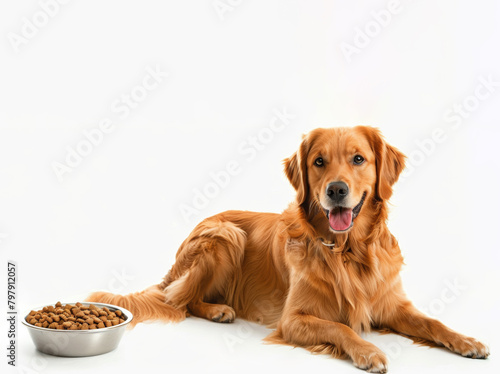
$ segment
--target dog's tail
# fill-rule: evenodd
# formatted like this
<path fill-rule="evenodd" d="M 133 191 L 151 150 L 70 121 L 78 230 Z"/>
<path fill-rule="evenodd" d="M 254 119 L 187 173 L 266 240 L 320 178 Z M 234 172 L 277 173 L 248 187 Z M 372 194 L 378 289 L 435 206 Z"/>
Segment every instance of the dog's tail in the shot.
<path fill-rule="evenodd" d="M 118 295 L 106 292 L 94 292 L 85 300 L 89 302 L 97 302 L 110 304 L 122 307 L 130 311 L 133 315 L 133 319 L 130 325 L 132 327 L 141 322 L 156 320 L 162 320 L 168 322 L 180 322 L 186 318 L 186 309 L 178 309 L 170 305 L 165 302 L 165 295 L 158 285 L 154 285 L 142 291 L 126 295 Z"/>

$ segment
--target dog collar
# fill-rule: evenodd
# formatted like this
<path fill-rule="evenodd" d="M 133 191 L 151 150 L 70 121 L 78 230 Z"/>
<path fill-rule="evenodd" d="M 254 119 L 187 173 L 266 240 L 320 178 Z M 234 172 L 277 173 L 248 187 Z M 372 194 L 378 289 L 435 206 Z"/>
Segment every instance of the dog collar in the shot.
<path fill-rule="evenodd" d="M 325 243 L 322 238 L 319 238 L 319 239 L 323 245 L 328 246 L 326 247 L 331 247 L 331 248 L 335 247 L 335 243 Z"/>

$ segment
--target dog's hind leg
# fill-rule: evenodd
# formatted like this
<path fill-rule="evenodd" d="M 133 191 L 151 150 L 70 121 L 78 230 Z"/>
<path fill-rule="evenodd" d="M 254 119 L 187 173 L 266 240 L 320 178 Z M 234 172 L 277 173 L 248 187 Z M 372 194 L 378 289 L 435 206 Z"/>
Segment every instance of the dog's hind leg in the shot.
<path fill-rule="evenodd" d="M 246 240 L 245 232 L 233 223 L 212 218 L 199 224 L 182 245 L 178 253 L 176 262 L 160 287 L 164 286 L 164 291 L 167 303 L 178 308 L 186 307 L 192 315 L 218 322 L 232 322 L 235 317 L 235 312 L 231 306 L 237 280 L 241 275 L 241 266 L 243 259 Z M 221 300 L 228 305 L 210 303 Z"/>
<path fill-rule="evenodd" d="M 233 308 L 227 305 L 223 304 L 217 304 L 207 303 L 200 300 L 199 301 L 188 304 L 188 309 L 193 315 L 211 320 L 215 322 L 226 323 L 230 323 L 234 321 L 236 314 Z"/>

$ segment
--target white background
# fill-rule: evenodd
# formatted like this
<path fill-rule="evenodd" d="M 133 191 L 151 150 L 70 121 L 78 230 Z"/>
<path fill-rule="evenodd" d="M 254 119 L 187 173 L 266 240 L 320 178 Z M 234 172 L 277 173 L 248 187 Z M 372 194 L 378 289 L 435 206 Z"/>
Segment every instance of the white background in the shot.
<path fill-rule="evenodd" d="M 400 243 L 406 262 L 402 275 L 407 293 L 415 304 L 457 330 L 489 343 L 493 355 L 486 361 L 469 360 L 439 349 L 422 348 L 395 336 L 366 335 L 389 355 L 391 372 L 493 372 L 498 355 L 499 276 L 498 231 L 500 226 L 498 161 L 500 84 L 485 87 L 483 81 L 500 82 L 500 34 L 498 1 L 402 1 L 389 18 L 387 1 L 220 1 L 230 7 L 218 14 L 213 1 L 70 1 L 44 17 L 40 1 L 3 2 L 0 9 L 0 190 L 1 310 L 6 310 L 6 260 L 18 262 L 18 311 L 49 303 L 82 300 L 91 291 L 106 289 L 128 294 L 159 282 L 171 265 L 179 245 L 199 220 L 226 209 L 281 212 L 295 196 L 282 171 L 281 160 L 294 152 L 300 141 L 300 135 L 316 127 L 370 125 L 379 127 L 389 142 L 410 156 L 411 169 L 395 188 L 389 226 Z M 269 371 L 358 373 L 350 362 L 315 356 L 304 350 L 261 343 L 270 330 L 238 320 L 231 326 L 190 318 L 179 325 L 143 324 L 126 333 L 117 351 L 99 357 L 72 359 L 45 356 L 36 351 L 23 325 L 18 324 L 18 362 L 21 372 L 57 373 L 76 372 L 91 373 L 135 370 L 231 372 Z M 193 206 L 194 189 L 203 190 L 211 181 L 210 173 L 220 172 L 230 161 L 239 163 L 239 171 L 224 188 L 219 188 L 198 213 L 186 220 L 180 212 L 181 204 Z M 86 141 L 84 131 L 95 129 L 107 118 L 113 127 L 59 182 L 53 164 L 64 163 L 70 152 Z M 132 92 L 147 93 L 128 115 L 116 111 L 117 100 Z M 149 68 L 169 74 L 151 90 L 139 88 Z M 294 116 L 281 131 L 269 133 L 270 120 L 282 109 Z M 250 160 L 249 141 L 256 135 L 267 140 Z M 6 313 L 0 324 L 0 346 L 7 345 Z M 359 49 L 348 57 L 341 49 L 348 44 Z M 460 116 L 450 117 L 458 105 L 464 108 Z M 4 371 L 7 359 L 2 352 L 0 366 Z M 35 22 L 36 31 L 25 24 Z"/>

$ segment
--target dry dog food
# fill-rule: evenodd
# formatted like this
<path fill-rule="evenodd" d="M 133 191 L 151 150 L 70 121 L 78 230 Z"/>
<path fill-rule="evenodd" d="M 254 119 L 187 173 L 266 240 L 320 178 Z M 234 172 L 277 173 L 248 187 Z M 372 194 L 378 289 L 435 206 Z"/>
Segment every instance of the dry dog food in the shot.
<path fill-rule="evenodd" d="M 85 330 L 100 329 L 117 325 L 124 322 L 126 318 L 120 310 L 110 311 L 107 307 L 99 308 L 92 304 L 85 306 L 78 302 L 75 305 L 67 304 L 63 306 L 60 301 L 53 306 L 49 306 L 45 307 L 41 310 L 37 311 L 32 310 L 26 318 L 26 321 L 32 325 L 44 328 L 64 330 Z"/>

